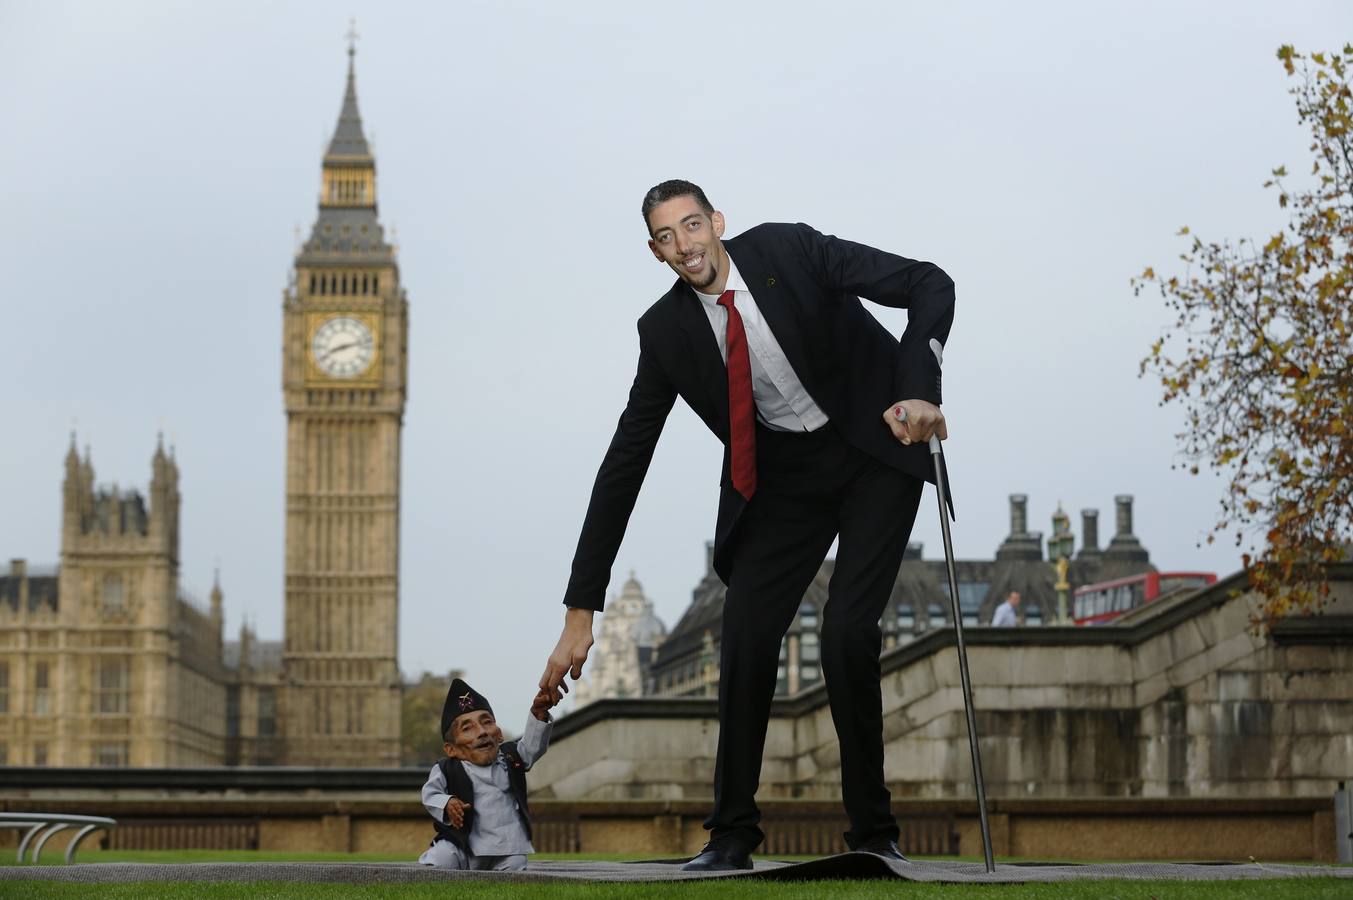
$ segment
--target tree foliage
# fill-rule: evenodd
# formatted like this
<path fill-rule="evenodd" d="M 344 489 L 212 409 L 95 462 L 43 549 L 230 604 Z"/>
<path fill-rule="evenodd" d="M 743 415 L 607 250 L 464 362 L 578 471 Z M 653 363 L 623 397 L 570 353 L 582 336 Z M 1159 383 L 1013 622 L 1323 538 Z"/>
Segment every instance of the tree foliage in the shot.
<path fill-rule="evenodd" d="M 462 670 L 454 669 L 444 677 L 424 672 L 418 682 L 403 684 L 401 694 L 401 764 L 407 766 L 429 766 L 443 756 L 443 739 L 439 733 L 441 712 L 449 686 L 454 679 L 463 676 Z"/>
<path fill-rule="evenodd" d="M 1208 539 L 1233 532 L 1251 586 L 1263 597 L 1259 622 L 1266 626 L 1293 612 L 1317 610 L 1329 597 L 1328 566 L 1348 556 L 1353 522 L 1353 378 L 1350 361 L 1353 295 L 1353 100 L 1348 79 L 1353 69 L 1353 44 L 1338 53 L 1302 55 L 1286 44 L 1276 54 L 1291 80 L 1299 121 L 1312 132 L 1310 176 L 1297 188 L 1282 166 L 1264 183 L 1290 217 L 1287 226 L 1262 243 L 1247 239 L 1211 244 L 1183 229 L 1191 244 L 1182 255 L 1183 275 L 1163 276 L 1148 268 L 1133 281 L 1134 291 L 1157 286 L 1175 318 L 1142 361 L 1141 373 L 1159 376 L 1164 403 L 1180 403 L 1186 414 L 1186 429 L 1177 436 L 1195 475 L 1203 462 L 1229 477 L 1218 520 Z"/>

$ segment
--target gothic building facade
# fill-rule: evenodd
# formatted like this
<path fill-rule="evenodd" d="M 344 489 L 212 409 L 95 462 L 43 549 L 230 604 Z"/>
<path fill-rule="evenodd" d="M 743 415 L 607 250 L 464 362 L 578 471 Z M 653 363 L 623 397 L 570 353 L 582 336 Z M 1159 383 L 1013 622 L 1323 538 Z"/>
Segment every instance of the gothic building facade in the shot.
<path fill-rule="evenodd" d="M 72 446 L 66 460 L 60 564 L 51 570 L 33 570 L 17 559 L 0 578 L 0 765 L 115 766 L 267 765 L 390 766 L 399 765 L 401 681 L 397 664 L 400 449 L 407 380 L 408 307 L 394 253 L 377 218 L 375 164 L 358 112 L 352 46 L 338 124 L 324 156 L 318 217 L 283 295 L 283 397 L 287 421 L 284 640 L 262 642 L 246 624 L 235 641 L 223 641 L 223 594 L 217 582 L 204 606 L 186 595 L 179 583 L 179 468 L 172 452 L 156 447 L 148 500 L 135 490 L 95 489 L 92 463 Z"/>
<path fill-rule="evenodd" d="M 86 766 L 182 766 L 220 764 L 224 754 L 224 735 L 219 713 L 225 706 L 225 672 L 222 662 L 223 597 L 218 583 L 205 607 L 181 590 L 179 578 L 179 469 L 172 453 L 158 445 L 152 458 L 149 500 L 135 489 L 96 488 L 89 450 L 81 458 L 73 439 L 65 461 L 60 565 L 53 571 L 30 570 L 24 560 L 11 561 L 8 576 L 0 576 L 0 763 L 11 765 Z"/>

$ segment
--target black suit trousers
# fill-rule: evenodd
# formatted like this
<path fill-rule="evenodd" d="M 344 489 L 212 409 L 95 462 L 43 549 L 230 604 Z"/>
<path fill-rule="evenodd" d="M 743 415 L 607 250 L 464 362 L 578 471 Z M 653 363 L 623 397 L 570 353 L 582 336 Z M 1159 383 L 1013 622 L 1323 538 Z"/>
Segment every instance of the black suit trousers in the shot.
<path fill-rule="evenodd" d="M 761 842 L 760 813 L 755 803 L 781 643 L 819 566 L 839 534 L 840 541 L 820 630 L 821 665 L 840 746 L 843 800 L 851 826 L 845 837 L 850 848 L 874 839 L 896 839 L 898 831 L 883 773 L 883 742 L 879 659 L 882 639 L 879 621 L 890 596 L 918 507 L 924 482 L 883 464 L 847 443 L 830 424 L 813 433 L 786 433 L 757 428 L 758 488 L 739 521 L 731 549 L 732 563 L 722 622 L 719 698 L 720 729 L 715 776 L 715 808 L 706 825 L 715 840 L 730 839 L 750 848 Z"/>

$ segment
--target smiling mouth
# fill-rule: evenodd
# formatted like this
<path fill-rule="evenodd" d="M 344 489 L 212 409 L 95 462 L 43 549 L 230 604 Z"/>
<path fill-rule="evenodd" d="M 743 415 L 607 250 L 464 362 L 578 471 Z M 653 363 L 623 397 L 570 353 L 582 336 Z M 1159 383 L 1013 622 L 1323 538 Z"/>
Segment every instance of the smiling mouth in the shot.
<path fill-rule="evenodd" d="M 689 271 L 694 271 L 699 269 L 703 264 L 705 257 L 705 253 L 701 253 L 682 262 L 682 267 Z"/>
<path fill-rule="evenodd" d="M 496 742 L 491 739 L 485 739 L 475 743 L 472 748 L 476 750 L 492 749 L 496 746 Z"/>

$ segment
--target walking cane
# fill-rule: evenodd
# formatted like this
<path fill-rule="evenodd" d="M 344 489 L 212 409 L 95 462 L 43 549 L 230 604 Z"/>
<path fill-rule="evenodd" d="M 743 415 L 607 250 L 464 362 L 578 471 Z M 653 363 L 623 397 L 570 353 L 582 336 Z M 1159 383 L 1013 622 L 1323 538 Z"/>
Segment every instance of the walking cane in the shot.
<path fill-rule="evenodd" d="M 952 613 L 956 636 L 962 688 L 978 804 L 986 872 L 994 872 L 994 865 L 985 793 L 967 657 L 963 633 L 962 616 L 959 601 L 954 556 L 945 497 L 946 491 L 941 443 L 939 435 L 931 435 L 929 447 L 935 471 L 940 520 L 946 559 Z M 942 368 L 942 344 L 932 339 L 929 346 Z M 899 421 L 905 422 L 905 412 L 899 409 L 896 414 Z"/>

